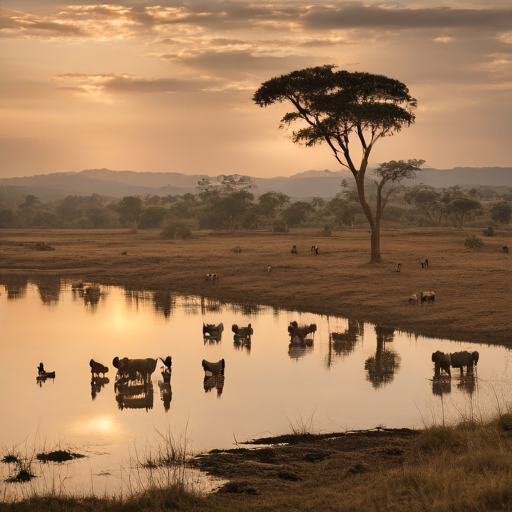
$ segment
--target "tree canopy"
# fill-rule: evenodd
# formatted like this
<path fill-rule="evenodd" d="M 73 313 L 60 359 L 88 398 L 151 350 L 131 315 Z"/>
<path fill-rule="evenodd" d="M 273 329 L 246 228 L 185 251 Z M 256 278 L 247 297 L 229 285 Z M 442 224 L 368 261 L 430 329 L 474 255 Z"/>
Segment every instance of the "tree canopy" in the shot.
<path fill-rule="evenodd" d="M 254 95 L 253 99 L 258 106 L 265 107 L 276 103 L 289 102 L 293 107 L 293 111 L 287 112 L 281 120 L 281 127 L 286 127 L 299 122 L 299 127 L 292 132 L 292 141 L 309 147 L 317 144 L 326 143 L 339 163 L 350 170 L 355 178 L 359 201 L 371 226 L 371 263 L 378 263 L 382 261 L 380 253 L 380 227 L 371 210 L 365 195 L 365 176 L 371 151 L 374 145 L 380 138 L 398 133 L 404 126 L 409 126 L 416 120 L 413 110 L 417 105 L 416 99 L 410 96 L 408 88 L 401 82 L 384 76 L 361 72 L 334 71 L 335 65 L 325 65 L 296 71 L 269 80 L 263 83 Z M 350 135 L 355 135 L 362 152 L 361 161 L 357 163 L 351 151 Z"/>

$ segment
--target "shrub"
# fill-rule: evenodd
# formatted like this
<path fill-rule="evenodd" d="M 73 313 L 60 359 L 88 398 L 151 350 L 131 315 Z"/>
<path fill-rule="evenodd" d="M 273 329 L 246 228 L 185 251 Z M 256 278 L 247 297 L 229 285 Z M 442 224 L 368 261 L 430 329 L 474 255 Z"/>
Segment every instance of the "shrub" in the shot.
<path fill-rule="evenodd" d="M 484 236 L 493 237 L 495 233 L 494 234 L 494 229 L 492 225 L 485 229 L 483 231 Z"/>
<path fill-rule="evenodd" d="M 164 227 L 161 233 L 161 237 L 165 239 L 183 239 L 183 240 L 192 238 L 192 232 L 185 224 L 177 222 L 168 222 Z"/>
<path fill-rule="evenodd" d="M 467 237 L 464 243 L 465 246 L 470 249 L 477 249 L 482 248 L 484 244 L 482 240 L 474 235 L 472 235 Z"/>
<path fill-rule="evenodd" d="M 284 232 L 284 233 L 288 232 L 288 228 L 285 221 L 283 220 L 276 220 L 273 225 L 272 232 Z"/>

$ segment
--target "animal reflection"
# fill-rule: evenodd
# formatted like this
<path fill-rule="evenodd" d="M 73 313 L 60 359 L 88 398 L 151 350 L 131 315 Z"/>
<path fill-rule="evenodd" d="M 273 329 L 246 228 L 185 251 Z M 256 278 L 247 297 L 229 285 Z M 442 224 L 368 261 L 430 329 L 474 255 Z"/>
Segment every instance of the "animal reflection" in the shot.
<path fill-rule="evenodd" d="M 452 385 L 452 380 L 450 375 L 435 375 L 432 381 L 432 392 L 434 395 L 441 396 L 451 393 Z M 468 394 L 471 396 L 476 390 L 476 379 L 474 373 L 470 373 L 466 375 L 459 378 L 461 379 L 457 383 L 457 388 L 463 392 Z"/>
<path fill-rule="evenodd" d="M 375 326 L 377 342 L 376 354 L 367 359 L 365 363 L 365 369 L 367 372 L 367 380 L 371 382 L 372 386 L 376 389 L 393 381 L 396 372 L 400 367 L 401 359 L 398 353 L 393 350 L 386 349 L 385 344 L 394 341 L 394 328 L 390 328 L 379 326 Z"/>
<path fill-rule="evenodd" d="M 80 282 L 72 285 L 72 292 L 77 294 L 83 299 L 86 306 L 89 305 L 92 307 L 96 306 L 99 302 L 102 295 L 101 288 L 97 285 L 86 286 L 84 283 Z"/>
<path fill-rule="evenodd" d="M 118 369 L 114 388 L 119 409 L 123 410 L 124 408 L 139 409 L 145 408 L 147 411 L 153 408 L 153 385 L 151 381 L 151 376 L 156 368 L 157 360 L 152 358 L 140 359 L 133 359 L 127 358 L 119 359 L 117 356 L 113 361 L 113 366 Z"/>
<path fill-rule="evenodd" d="M 288 354 L 291 359 L 295 359 L 297 360 L 304 357 L 309 354 L 313 353 L 313 343 L 309 344 L 305 343 L 297 343 L 289 343 Z"/>
<path fill-rule="evenodd" d="M 164 365 L 161 369 L 162 369 L 161 376 L 162 374 L 163 381 L 158 381 L 158 385 L 160 390 L 160 397 L 163 402 L 165 413 L 170 409 L 170 404 L 172 400 L 172 390 L 170 381 L 172 372 L 172 360 L 171 356 L 167 356 L 165 360 L 160 358 Z"/>
<path fill-rule="evenodd" d="M 108 377 L 102 377 L 96 376 L 95 378 L 94 374 L 91 379 L 91 396 L 94 401 L 96 397 L 99 392 L 103 389 L 105 385 L 110 383 L 110 381 Z"/>
<path fill-rule="evenodd" d="M 55 379 L 55 371 L 49 372 L 45 371 L 44 364 L 41 362 L 39 366 L 37 367 L 38 371 L 38 374 L 36 378 L 36 381 L 41 388 L 42 384 L 46 382 L 47 379 Z"/>
<path fill-rule="evenodd" d="M 215 388 L 217 389 L 217 396 L 220 397 L 222 393 L 224 385 L 225 379 L 224 373 L 225 371 L 225 362 L 224 358 L 219 361 L 214 363 L 202 359 L 202 366 L 205 372 L 203 384 L 205 392 L 208 392 Z"/>
<path fill-rule="evenodd" d="M 203 324 L 203 338 L 205 343 L 209 341 L 211 342 L 215 341 L 219 342 L 222 337 L 222 333 L 224 329 L 223 322 L 217 325 L 213 324 Z"/>

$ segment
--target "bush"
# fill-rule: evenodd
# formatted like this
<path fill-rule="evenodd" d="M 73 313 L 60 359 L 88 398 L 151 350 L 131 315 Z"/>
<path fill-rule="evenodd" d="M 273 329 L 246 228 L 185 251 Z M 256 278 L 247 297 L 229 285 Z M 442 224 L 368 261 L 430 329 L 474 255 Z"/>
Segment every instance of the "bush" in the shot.
<path fill-rule="evenodd" d="M 288 228 L 286 222 L 283 220 L 277 220 L 273 225 L 272 232 L 284 232 L 284 233 L 288 232 Z"/>
<path fill-rule="evenodd" d="M 192 232 L 185 224 L 177 222 L 168 222 L 164 227 L 161 233 L 161 237 L 165 239 L 183 239 L 183 240 L 192 238 Z"/>
<path fill-rule="evenodd" d="M 484 244 L 482 240 L 474 235 L 472 235 L 467 237 L 464 243 L 465 246 L 470 249 L 477 249 L 482 248 Z"/>
<path fill-rule="evenodd" d="M 484 236 L 493 237 L 495 233 L 494 234 L 494 229 L 492 225 L 485 229 L 483 231 Z"/>

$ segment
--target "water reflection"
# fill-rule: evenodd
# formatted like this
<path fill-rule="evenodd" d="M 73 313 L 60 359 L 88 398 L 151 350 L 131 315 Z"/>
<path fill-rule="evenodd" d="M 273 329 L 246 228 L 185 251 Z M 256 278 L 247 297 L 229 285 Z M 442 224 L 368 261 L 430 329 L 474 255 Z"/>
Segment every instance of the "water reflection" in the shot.
<path fill-rule="evenodd" d="M 61 278 L 57 276 L 45 276 L 43 277 L 39 276 L 34 279 L 34 284 L 37 286 L 39 294 L 43 304 L 48 305 L 56 304 L 59 300 L 61 289 Z"/>
<path fill-rule="evenodd" d="M 91 311 L 96 311 L 97 306 L 102 298 L 104 298 L 105 294 L 101 289 L 99 285 L 93 284 L 88 285 L 81 282 L 72 284 L 72 291 L 75 298 L 80 297 L 83 301 L 85 306 L 90 308 Z"/>
<path fill-rule="evenodd" d="M 91 379 L 91 394 L 92 400 L 95 400 L 97 395 L 105 386 L 105 385 L 110 383 L 110 381 L 108 377 L 104 377 L 94 376 Z"/>
<path fill-rule="evenodd" d="M 348 319 L 348 327 L 343 331 L 337 329 L 330 333 L 329 342 L 329 350 L 325 360 L 325 367 L 331 367 L 336 359 L 343 359 L 351 354 L 355 349 L 358 341 L 364 337 L 364 323 L 353 319 Z"/>
<path fill-rule="evenodd" d="M 203 324 L 203 335 L 204 343 L 219 343 L 222 337 L 222 333 L 224 329 L 222 321 L 219 325 L 211 324 Z"/>
<path fill-rule="evenodd" d="M 385 344 L 393 342 L 394 338 L 395 329 L 376 325 L 375 330 L 377 341 L 377 346 L 375 355 L 368 358 L 365 363 L 365 369 L 367 372 L 367 380 L 371 382 L 372 386 L 377 389 L 393 381 L 396 372 L 400 367 L 401 358 L 397 352 L 391 349 L 386 348 Z"/>
<path fill-rule="evenodd" d="M 5 286 L 6 291 L 7 295 L 7 300 L 12 301 L 24 298 L 26 293 L 29 280 L 27 276 L 13 275 L 6 275 L 0 277 L 0 283 Z"/>
<path fill-rule="evenodd" d="M 132 382 L 128 383 L 118 383 L 116 380 L 116 397 L 115 397 L 119 410 L 128 409 L 145 409 L 147 413 L 151 409 L 153 409 L 153 385 L 151 381 L 145 384 L 137 384 Z"/>

